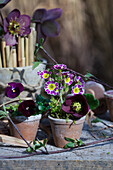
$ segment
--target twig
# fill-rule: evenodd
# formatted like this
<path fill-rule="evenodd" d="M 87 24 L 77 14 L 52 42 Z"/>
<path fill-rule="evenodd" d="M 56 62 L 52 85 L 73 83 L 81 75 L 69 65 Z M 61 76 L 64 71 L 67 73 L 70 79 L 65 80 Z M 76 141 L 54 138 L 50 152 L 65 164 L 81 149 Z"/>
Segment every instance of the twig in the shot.
<path fill-rule="evenodd" d="M 46 55 L 56 64 L 58 63 L 48 54 L 48 53 L 44 48 L 41 48 Z"/>
<path fill-rule="evenodd" d="M 5 159 L 9 159 L 20 158 L 24 158 L 36 155 L 49 154 L 56 154 L 65 152 L 75 150 L 73 149 L 78 149 L 83 147 L 83 148 L 88 146 L 100 143 L 108 141 L 113 140 L 113 137 L 109 137 L 111 138 L 107 138 L 105 139 L 99 140 L 85 144 L 83 144 L 80 146 L 76 146 L 72 148 L 69 148 L 56 151 L 51 151 L 47 153 L 48 152 L 42 152 L 44 153 L 39 152 L 35 153 L 37 152 L 33 153 L 31 153 L 27 155 L 17 156 L 11 156 L 13 157 L 9 156 L 0 156 L 0 158 Z"/>

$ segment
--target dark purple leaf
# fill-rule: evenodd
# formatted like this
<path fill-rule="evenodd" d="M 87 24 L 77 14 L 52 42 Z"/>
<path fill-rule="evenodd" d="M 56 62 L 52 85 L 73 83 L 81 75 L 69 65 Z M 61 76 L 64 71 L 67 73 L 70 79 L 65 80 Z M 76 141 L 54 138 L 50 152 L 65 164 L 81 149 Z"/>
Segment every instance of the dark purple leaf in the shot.
<path fill-rule="evenodd" d="M 51 9 L 47 11 L 44 15 L 42 20 L 43 22 L 49 20 L 55 20 L 60 17 L 62 13 L 62 9 L 58 8 L 53 8 L 55 9 Z"/>
<path fill-rule="evenodd" d="M 60 29 L 59 24 L 55 21 L 45 21 L 42 25 L 42 31 L 46 36 L 53 37 L 58 35 L 60 31 Z"/>
<path fill-rule="evenodd" d="M 42 8 L 43 9 L 38 9 L 34 12 L 33 17 L 34 20 L 38 22 L 41 21 L 43 17 L 46 12 L 46 9 Z"/>

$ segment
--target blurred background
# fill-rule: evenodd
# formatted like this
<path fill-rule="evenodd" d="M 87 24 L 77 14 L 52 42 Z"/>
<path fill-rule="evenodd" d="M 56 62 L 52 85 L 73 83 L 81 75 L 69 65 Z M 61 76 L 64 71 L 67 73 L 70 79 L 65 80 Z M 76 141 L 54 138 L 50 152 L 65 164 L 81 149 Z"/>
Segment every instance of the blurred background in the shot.
<path fill-rule="evenodd" d="M 44 8 L 48 9 L 53 8 L 61 8 L 63 11 L 61 18 L 57 20 L 60 25 L 60 33 L 58 37 L 52 38 L 48 38 L 44 45 L 49 54 L 59 63 L 64 63 L 70 68 L 80 73 L 85 74 L 87 70 L 94 75 L 105 82 L 112 86 L 113 86 L 113 0 L 12 0 L 7 6 L 3 8 L 3 15 L 6 16 L 9 12 L 15 8 L 19 9 L 21 12 L 21 14 L 27 14 L 31 16 L 36 9 L 40 8 Z"/>

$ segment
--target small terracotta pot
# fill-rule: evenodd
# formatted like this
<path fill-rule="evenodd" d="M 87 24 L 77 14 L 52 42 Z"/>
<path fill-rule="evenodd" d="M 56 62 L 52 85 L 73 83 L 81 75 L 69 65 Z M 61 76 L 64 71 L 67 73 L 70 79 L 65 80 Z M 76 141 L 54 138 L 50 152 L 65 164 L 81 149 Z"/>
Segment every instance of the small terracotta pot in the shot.
<path fill-rule="evenodd" d="M 27 118 L 24 116 L 14 116 L 16 117 L 11 120 L 15 123 L 15 124 L 22 135 L 27 141 L 33 141 L 35 139 L 36 135 L 39 125 L 40 119 L 41 119 L 41 115 L 37 115 L 35 116 L 31 116 Z M 11 136 L 18 137 L 16 138 L 21 138 L 17 131 L 16 130 L 10 122 L 9 121 L 10 132 Z"/>
<path fill-rule="evenodd" d="M 63 148 L 68 142 L 63 138 L 66 137 L 74 139 L 78 139 L 80 138 L 83 125 L 83 124 L 85 120 L 86 116 L 85 116 L 80 119 L 76 121 L 75 120 L 75 124 L 72 124 L 73 121 L 69 119 L 68 122 L 68 124 L 65 119 L 57 119 L 50 116 L 48 116 L 49 120 L 51 125 L 52 131 L 54 142 L 57 147 L 59 147 Z"/>
<path fill-rule="evenodd" d="M 104 95 L 106 99 L 107 105 L 109 112 L 111 121 L 113 121 L 113 90 L 109 90 L 105 92 Z"/>

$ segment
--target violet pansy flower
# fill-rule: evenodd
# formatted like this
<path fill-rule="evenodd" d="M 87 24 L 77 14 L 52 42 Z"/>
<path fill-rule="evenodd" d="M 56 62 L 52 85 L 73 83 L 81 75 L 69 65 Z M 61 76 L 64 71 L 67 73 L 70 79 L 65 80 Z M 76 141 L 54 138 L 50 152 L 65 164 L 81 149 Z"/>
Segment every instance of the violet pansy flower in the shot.
<path fill-rule="evenodd" d="M 28 117 L 35 114 L 35 109 L 34 111 L 35 105 L 35 104 L 33 100 L 25 100 L 27 101 L 23 101 L 22 104 L 21 102 L 18 108 L 18 112 L 25 116 L 26 117 Z"/>
<path fill-rule="evenodd" d="M 14 9 L 14 10 L 10 12 L 6 18 L 4 20 L 4 29 L 5 33 L 4 38 L 6 42 L 6 45 L 10 45 L 11 46 L 17 44 L 16 37 L 19 36 L 23 36 L 28 35 L 31 31 L 29 26 L 30 24 L 30 17 L 27 15 L 21 15 L 19 10 L 18 9 Z"/>
<path fill-rule="evenodd" d="M 34 12 L 33 17 L 33 19 L 36 24 L 37 33 L 38 37 L 37 38 L 37 42 L 40 43 L 40 39 L 43 38 L 44 40 L 44 42 L 47 36 L 49 37 L 53 37 L 58 35 L 60 31 L 60 27 L 58 23 L 55 20 L 61 16 L 62 12 L 63 11 L 59 8 L 56 8 L 48 10 L 47 10 L 43 8 L 42 9 L 38 9 Z"/>
<path fill-rule="evenodd" d="M 79 119 L 80 118 L 84 116 L 88 113 L 89 109 L 89 107 L 85 97 L 83 95 L 79 94 L 78 94 L 74 96 L 71 96 L 67 97 L 64 103 L 62 104 L 61 109 L 67 113 L 70 113 L 74 116 Z"/>
<path fill-rule="evenodd" d="M 5 91 L 5 95 L 10 98 L 14 98 L 18 96 L 19 96 L 19 95 L 23 90 L 24 88 L 22 84 L 21 83 L 11 82 L 7 84 L 10 86 L 7 87 Z"/>

